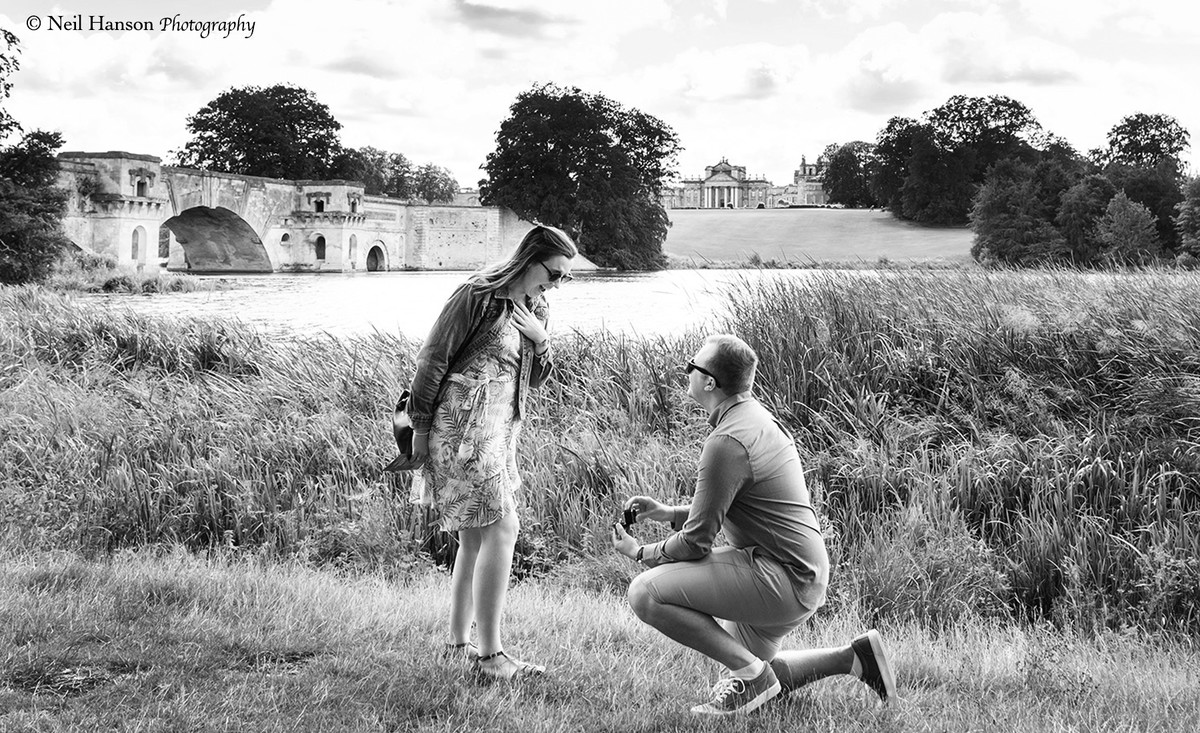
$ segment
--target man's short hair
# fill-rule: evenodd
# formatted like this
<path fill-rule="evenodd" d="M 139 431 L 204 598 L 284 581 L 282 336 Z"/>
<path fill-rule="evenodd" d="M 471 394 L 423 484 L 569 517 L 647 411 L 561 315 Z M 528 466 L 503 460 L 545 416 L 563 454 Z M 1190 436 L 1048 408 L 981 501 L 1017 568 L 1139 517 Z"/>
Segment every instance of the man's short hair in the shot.
<path fill-rule="evenodd" d="M 706 343 L 715 344 L 716 348 L 711 361 L 706 367 L 715 375 L 721 387 L 726 393 L 733 394 L 750 390 L 754 382 L 758 357 L 752 348 L 743 340 L 733 334 L 718 334 L 707 337 Z"/>

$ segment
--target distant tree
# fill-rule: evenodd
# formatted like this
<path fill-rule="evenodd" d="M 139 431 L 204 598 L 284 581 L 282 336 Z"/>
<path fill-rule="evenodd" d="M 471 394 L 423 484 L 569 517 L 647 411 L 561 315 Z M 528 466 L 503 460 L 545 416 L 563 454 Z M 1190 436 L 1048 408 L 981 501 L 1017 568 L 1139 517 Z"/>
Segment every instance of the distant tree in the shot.
<path fill-rule="evenodd" d="M 1106 212 L 1108 204 L 1118 190 L 1102 175 L 1092 174 L 1079 181 L 1062 194 L 1058 211 L 1055 216 L 1055 223 L 1064 237 L 1075 264 L 1091 264 L 1100 258 L 1102 246 L 1097 237 L 1097 224 Z"/>
<path fill-rule="evenodd" d="M 903 218 L 927 224 L 952 225 L 967 223 L 975 188 L 971 180 L 973 167 L 972 150 L 966 147 L 949 150 L 941 146 L 935 137 L 927 129 L 913 136 L 912 151 L 908 164 L 908 172 L 900 193 L 901 204 L 900 213 Z"/>
<path fill-rule="evenodd" d="M 0 283 L 14 284 L 42 280 L 49 274 L 61 253 L 71 243 L 62 235 L 61 218 L 65 211 L 68 193 L 56 187 L 59 168 L 56 153 L 63 143 L 61 134 L 36 130 L 27 134 L 15 145 L 0 148 Z M 4 105 L 13 87 L 8 77 L 19 69 L 19 39 L 9 31 L 0 28 L 0 41 L 4 42 L 0 54 L 0 141 L 7 139 L 12 133 L 21 131 L 21 127 Z"/>
<path fill-rule="evenodd" d="M 452 202 L 459 188 L 458 183 L 445 168 L 438 167 L 430 162 L 418 168 L 413 177 L 412 186 L 414 196 L 431 204 L 437 202 Z"/>
<path fill-rule="evenodd" d="M 1052 224 L 1061 205 L 1061 198 L 1079 178 L 1078 170 L 1058 158 L 1039 156 L 1032 166 L 1032 177 L 1033 189 L 1040 216 Z M 1004 160 L 1018 160 L 1016 157 Z"/>
<path fill-rule="evenodd" d="M 910 118 L 891 117 L 878 135 L 873 158 L 868 167 L 869 184 L 873 197 L 877 203 L 899 214 L 901 209 L 901 194 L 908 171 L 908 166 L 912 153 L 913 141 L 918 134 L 931 134 L 925 126 Z"/>
<path fill-rule="evenodd" d="M 16 145 L 0 150 L 0 282 L 9 284 L 39 281 L 49 275 L 60 255 L 70 244 L 62 233 L 61 218 L 66 208 L 69 193 L 55 186 L 58 170 L 56 151 L 62 144 L 62 136 L 55 132 L 35 131 L 28 134 Z"/>
<path fill-rule="evenodd" d="M 1173 252 L 1178 245 L 1177 234 L 1173 221 L 1176 213 L 1176 207 L 1183 199 L 1176 162 L 1169 160 L 1161 160 L 1155 165 L 1149 168 L 1119 163 L 1110 163 L 1104 170 L 1104 174 L 1117 190 L 1123 190 L 1130 199 L 1145 206 L 1155 218 L 1158 235 L 1166 249 Z"/>
<path fill-rule="evenodd" d="M 1105 213 L 1097 225 L 1097 238 L 1101 246 L 1103 256 L 1109 261 L 1119 264 L 1144 264 L 1152 261 L 1162 253 L 1154 216 L 1146 207 L 1132 200 L 1121 190 L 1110 200 Z"/>
<path fill-rule="evenodd" d="M 339 132 L 341 125 L 311 91 L 287 84 L 278 84 L 267 88 L 251 86 L 227 90 L 187 119 L 187 129 L 193 136 L 175 156 L 179 166 L 229 173 L 287 179 L 327 179 L 341 150 Z"/>
<path fill-rule="evenodd" d="M 488 155 L 485 167 L 487 178 L 479 183 L 482 203 L 507 206 L 524 219 L 559 226 L 575 236 L 582 252 L 599 265 L 635 269 L 663 267 L 665 260 L 662 250 L 669 221 L 659 199 L 665 180 L 672 175 L 675 158 L 680 148 L 676 133 L 661 120 L 634 109 L 629 109 L 603 96 L 546 83 L 519 94 L 497 134 L 496 150 Z"/>
<path fill-rule="evenodd" d="M 415 173 L 411 162 L 401 153 L 392 153 L 369 146 L 356 149 L 343 149 L 336 158 L 331 173 L 331 177 L 341 179 L 363 182 L 365 193 L 406 199 L 414 197 L 413 184 Z"/>
<path fill-rule="evenodd" d="M 1054 211 L 1044 203 L 1037 168 L 1013 159 L 1007 159 L 994 164 L 974 201 L 971 217 L 975 238 L 971 253 L 976 260 L 984 263 L 1023 266 L 1037 265 L 1064 259 L 1068 253 L 1066 241 L 1048 218 Z"/>
<path fill-rule="evenodd" d="M 946 149 L 955 151 L 965 148 L 971 149 L 974 167 L 972 181 L 981 182 L 988 169 L 1002 159 L 1015 158 L 1030 162 L 1034 159 L 1034 147 L 1028 142 L 1041 132 L 1041 125 L 1025 105 L 1007 96 L 972 97 L 963 95 L 954 95 L 943 104 L 925 114 L 925 120 L 934 130 L 941 145 Z"/>
<path fill-rule="evenodd" d="M 1164 163 L 1168 163 L 1178 177 L 1183 171 L 1181 155 L 1190 145 L 1190 134 L 1170 115 L 1137 113 L 1124 118 L 1108 132 L 1106 148 L 1093 151 L 1094 155 L 1102 165 L 1116 164 L 1152 170 Z"/>
<path fill-rule="evenodd" d="M 0 142 L 4 141 L 12 132 L 20 130 L 20 126 L 7 109 L 5 102 L 10 95 L 12 86 L 10 78 L 20 67 L 18 56 L 20 46 L 18 37 L 6 29 L 0 28 L 0 39 L 3 43 L 3 48 L 0 48 Z"/>
<path fill-rule="evenodd" d="M 1184 199 L 1175 206 L 1178 214 L 1174 220 L 1179 241 L 1179 250 L 1193 257 L 1200 257 L 1200 177 L 1194 177 L 1187 181 L 1184 187 Z"/>
<path fill-rule="evenodd" d="M 951 225 L 968 223 L 973 197 L 991 167 L 1004 160 L 1019 160 L 1032 165 L 1044 157 L 1035 144 L 1053 145 L 1054 157 L 1063 159 L 1064 167 L 1044 169 L 1039 175 L 1071 175 L 1065 163 L 1075 154 L 1061 140 L 1046 132 L 1024 104 L 1005 96 L 974 97 L 955 95 L 938 107 L 925 112 L 921 122 L 899 117 L 891 118 L 879 135 L 870 174 L 871 188 L 877 201 L 891 209 L 899 217 L 921 222 Z M 1055 187 L 1046 179 L 1043 194 Z"/>
<path fill-rule="evenodd" d="M 875 200 L 869 185 L 868 169 L 874 145 L 861 141 L 856 141 L 836 147 L 829 155 L 829 162 L 823 177 L 823 186 L 828 196 L 829 202 L 855 208 L 874 206 Z"/>

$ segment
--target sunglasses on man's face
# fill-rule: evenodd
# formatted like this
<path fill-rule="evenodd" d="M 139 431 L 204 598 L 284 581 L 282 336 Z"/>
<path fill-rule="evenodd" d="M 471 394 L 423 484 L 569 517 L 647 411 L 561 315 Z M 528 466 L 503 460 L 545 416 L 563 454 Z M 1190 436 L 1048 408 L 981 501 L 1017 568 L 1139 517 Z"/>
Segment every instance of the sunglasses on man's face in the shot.
<path fill-rule="evenodd" d="M 719 388 L 720 386 L 719 381 L 716 376 L 704 368 L 698 365 L 693 361 L 689 360 L 686 365 L 685 374 L 689 374 L 693 371 L 698 371 L 714 380 L 714 385 Z"/>
<path fill-rule="evenodd" d="M 540 261 L 538 262 L 546 271 L 550 282 L 570 282 L 574 278 L 568 273 L 550 269 L 544 262 Z"/>

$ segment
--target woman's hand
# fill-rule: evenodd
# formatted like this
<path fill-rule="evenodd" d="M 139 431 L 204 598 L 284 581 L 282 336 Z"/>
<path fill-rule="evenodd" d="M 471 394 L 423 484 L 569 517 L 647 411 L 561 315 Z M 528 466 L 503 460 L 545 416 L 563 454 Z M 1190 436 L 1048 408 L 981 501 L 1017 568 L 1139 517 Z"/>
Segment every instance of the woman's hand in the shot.
<path fill-rule="evenodd" d="M 635 496 L 625 501 L 623 509 L 636 509 L 638 521 L 645 519 L 662 522 L 670 522 L 673 518 L 673 513 L 670 507 L 648 496 Z"/>
<path fill-rule="evenodd" d="M 428 448 L 429 438 L 428 433 L 424 433 L 414 432 L 412 446 L 412 461 L 415 466 L 420 466 L 424 464 L 429 456 L 429 452 Z"/>
<path fill-rule="evenodd" d="M 549 335 L 542 323 L 520 299 L 514 301 L 513 321 L 518 330 L 527 338 L 531 340 L 537 349 L 549 342 Z M 542 348 L 539 353 L 545 352 Z"/>

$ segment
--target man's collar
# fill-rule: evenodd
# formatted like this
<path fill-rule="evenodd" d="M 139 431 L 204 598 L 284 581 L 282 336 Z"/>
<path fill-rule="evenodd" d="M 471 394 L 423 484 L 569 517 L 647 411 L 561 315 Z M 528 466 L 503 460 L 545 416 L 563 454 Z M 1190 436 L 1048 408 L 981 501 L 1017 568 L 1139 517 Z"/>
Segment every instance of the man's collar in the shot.
<path fill-rule="evenodd" d="M 729 410 L 734 406 L 743 402 L 749 401 L 753 396 L 747 391 L 733 394 L 718 404 L 714 410 L 710 413 L 708 421 L 711 427 L 715 427 Z"/>

